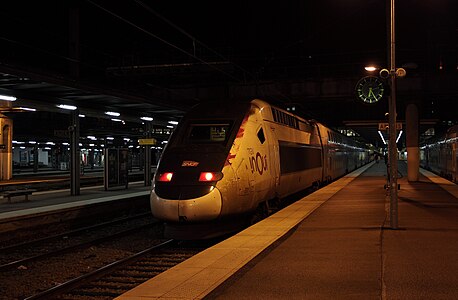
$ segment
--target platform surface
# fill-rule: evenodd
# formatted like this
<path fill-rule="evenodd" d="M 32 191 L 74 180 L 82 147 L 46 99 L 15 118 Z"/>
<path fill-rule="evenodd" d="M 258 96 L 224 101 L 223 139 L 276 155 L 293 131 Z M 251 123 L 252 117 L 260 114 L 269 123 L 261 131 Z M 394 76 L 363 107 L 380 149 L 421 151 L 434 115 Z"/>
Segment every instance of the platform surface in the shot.
<path fill-rule="evenodd" d="M 429 172 L 423 170 L 419 182 L 408 183 L 405 176 L 400 179 L 398 229 L 390 229 L 389 210 L 389 198 L 384 188 L 386 181 L 384 163 L 367 165 L 367 172 L 361 169 L 300 200 L 296 203 L 215 246 L 176 266 L 117 298 L 122 299 L 352 299 L 458 299 L 458 205 L 456 185 Z M 406 175 L 406 164 L 400 161 L 399 170 Z"/>
<path fill-rule="evenodd" d="M 72 196 L 69 189 L 44 191 L 35 192 L 28 197 L 29 201 L 25 201 L 24 196 L 17 196 L 11 199 L 11 203 L 4 197 L 0 197 L 0 221 L 12 218 L 21 217 L 33 214 L 54 211 L 109 201 L 114 201 L 127 198 L 146 196 L 150 194 L 151 187 L 143 184 L 142 182 L 129 183 L 128 189 L 122 188 L 105 191 L 104 186 L 80 187 L 80 195 Z"/>

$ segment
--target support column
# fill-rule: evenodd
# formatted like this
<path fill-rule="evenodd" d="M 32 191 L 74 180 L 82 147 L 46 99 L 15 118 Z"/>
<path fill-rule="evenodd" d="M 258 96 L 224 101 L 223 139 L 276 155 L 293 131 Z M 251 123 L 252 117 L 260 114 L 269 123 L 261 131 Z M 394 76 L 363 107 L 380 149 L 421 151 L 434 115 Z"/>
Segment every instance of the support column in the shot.
<path fill-rule="evenodd" d="M 81 155 L 79 147 L 79 110 L 74 110 L 71 114 L 71 125 L 69 126 L 70 136 L 70 146 L 71 150 L 70 157 L 70 174 L 71 196 L 80 195 L 80 175 L 81 159 Z"/>
<path fill-rule="evenodd" d="M 8 180 L 12 179 L 12 170 L 13 162 L 12 149 L 13 123 L 12 119 L 0 114 L 0 180 Z"/>
<path fill-rule="evenodd" d="M 150 186 L 152 178 L 151 173 L 151 145 L 144 145 L 144 186 Z M 145 138 L 149 139 L 152 135 L 151 133 L 152 129 L 152 125 L 150 122 L 146 122 L 145 125 Z"/>
<path fill-rule="evenodd" d="M 406 136 L 407 158 L 407 163 L 408 171 L 407 169 L 408 181 L 411 182 L 418 181 L 419 177 L 419 130 L 418 109 L 415 104 L 408 104 L 406 110 Z"/>
<path fill-rule="evenodd" d="M 38 149 L 38 144 L 35 144 L 34 146 L 34 150 L 33 159 L 34 163 L 33 172 L 36 173 L 38 172 L 39 157 L 37 156 L 39 156 Z"/>
<path fill-rule="evenodd" d="M 70 76 L 75 79 L 79 79 L 80 75 L 80 20 L 79 3 L 75 0 L 71 0 L 69 7 L 69 41 L 68 54 L 70 59 L 69 66 Z"/>

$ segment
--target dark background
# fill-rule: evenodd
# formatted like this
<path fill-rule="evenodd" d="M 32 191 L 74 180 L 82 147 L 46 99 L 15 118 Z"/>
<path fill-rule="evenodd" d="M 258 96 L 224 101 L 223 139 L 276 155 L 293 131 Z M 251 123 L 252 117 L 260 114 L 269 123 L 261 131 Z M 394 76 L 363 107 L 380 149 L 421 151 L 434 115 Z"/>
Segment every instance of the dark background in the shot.
<path fill-rule="evenodd" d="M 343 120 L 383 120 L 387 103 L 369 108 L 356 101 L 351 89 L 365 73 L 363 67 L 371 63 L 383 68 L 388 67 L 389 0 L 361 0 L 279 1 L 272 3 L 261 1 L 96 1 L 10 1 L 3 3 L 0 13 L 0 70 L 4 74 L 0 90 L 10 91 L 41 103 L 73 103 L 94 111 L 112 109 L 134 116 L 147 114 L 159 121 L 180 118 L 184 112 L 197 103 L 210 99 L 217 101 L 247 101 L 259 97 L 283 108 L 295 107 L 297 113 L 309 118 L 315 118 L 331 126 L 344 126 Z M 411 101 L 418 101 L 421 118 L 445 121 L 445 127 L 458 121 L 456 114 L 458 95 L 456 84 L 458 71 L 458 1 L 397 0 L 396 5 L 396 66 L 407 68 L 408 79 L 400 83 L 399 118 L 403 118 L 404 106 Z M 104 121 L 95 120 L 88 130 L 96 131 Z M 337 87 L 330 93 L 323 81 Z M 57 87 L 72 87 L 77 90 L 58 91 Z M 21 85 L 21 80 L 31 81 L 28 89 Z M 38 86 L 39 81 L 49 83 L 51 87 Z M 43 109 L 28 118 L 44 115 Z M 309 87 L 318 82 L 317 87 Z"/>

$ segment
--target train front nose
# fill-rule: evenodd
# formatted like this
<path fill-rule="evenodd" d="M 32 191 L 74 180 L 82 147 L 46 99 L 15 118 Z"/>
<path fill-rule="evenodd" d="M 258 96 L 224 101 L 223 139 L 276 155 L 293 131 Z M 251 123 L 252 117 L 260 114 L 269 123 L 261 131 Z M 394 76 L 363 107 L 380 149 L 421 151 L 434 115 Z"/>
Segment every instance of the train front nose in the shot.
<path fill-rule="evenodd" d="M 222 207 L 222 197 L 220 191 L 213 186 L 207 186 L 203 187 L 177 187 L 175 191 L 180 190 L 180 195 L 176 195 L 178 199 L 169 199 L 162 197 L 156 193 L 156 189 L 153 189 L 150 200 L 152 213 L 155 218 L 169 222 L 194 222 L 207 221 L 216 219 L 220 216 Z M 182 199 L 186 193 L 191 194 L 193 192 L 200 196 L 186 199 Z M 208 191 L 202 196 L 203 189 Z M 197 190 L 201 190 L 199 194 Z"/>

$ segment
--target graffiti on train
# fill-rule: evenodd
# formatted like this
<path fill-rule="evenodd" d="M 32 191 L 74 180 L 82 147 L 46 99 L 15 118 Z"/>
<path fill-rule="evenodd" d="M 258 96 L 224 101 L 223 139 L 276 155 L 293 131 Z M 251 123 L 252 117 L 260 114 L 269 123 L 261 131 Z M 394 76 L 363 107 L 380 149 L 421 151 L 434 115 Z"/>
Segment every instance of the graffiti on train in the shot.
<path fill-rule="evenodd" d="M 261 176 L 266 170 L 267 172 L 267 155 L 262 156 L 258 151 L 255 155 L 250 156 L 249 160 L 250 162 L 251 172 L 253 173 L 258 172 Z"/>

